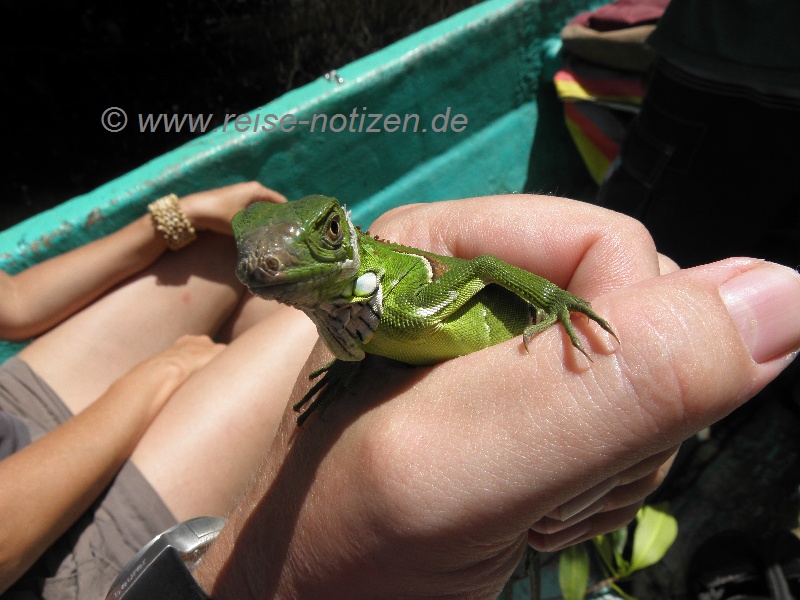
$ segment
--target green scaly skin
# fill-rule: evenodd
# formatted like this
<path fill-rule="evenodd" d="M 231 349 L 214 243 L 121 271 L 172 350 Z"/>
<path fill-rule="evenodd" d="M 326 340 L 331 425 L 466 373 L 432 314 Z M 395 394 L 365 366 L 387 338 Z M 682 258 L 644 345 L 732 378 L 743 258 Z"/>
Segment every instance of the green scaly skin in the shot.
<path fill-rule="evenodd" d="M 582 313 L 616 338 L 608 323 L 593 311 L 589 303 L 538 276 L 486 254 L 469 260 L 443 256 L 376 239 L 357 229 L 336 199 L 315 195 L 287 204 L 257 203 L 235 215 L 232 223 L 239 254 L 237 276 L 256 295 L 300 308 L 311 318 L 336 359 L 310 376 L 312 380 L 325 374 L 294 408 L 299 412 L 316 394 L 316 399 L 298 419 L 298 426 L 315 410 L 323 410 L 351 382 L 367 352 L 415 365 L 428 365 L 464 355 L 521 335 L 526 348 L 532 337 L 560 320 L 574 347 L 587 356 L 570 321 L 570 312 Z"/>

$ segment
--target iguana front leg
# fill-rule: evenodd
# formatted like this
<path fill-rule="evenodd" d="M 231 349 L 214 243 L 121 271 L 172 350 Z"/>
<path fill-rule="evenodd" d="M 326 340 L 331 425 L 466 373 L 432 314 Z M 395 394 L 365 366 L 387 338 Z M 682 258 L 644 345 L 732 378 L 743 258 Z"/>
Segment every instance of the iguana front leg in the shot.
<path fill-rule="evenodd" d="M 592 309 L 590 303 L 562 289 L 551 282 L 535 274 L 509 264 L 492 255 L 484 255 L 450 266 L 442 275 L 430 283 L 419 287 L 412 295 L 411 302 L 422 310 L 437 306 L 436 318 L 443 321 L 465 305 L 467 301 L 489 284 L 496 284 L 515 294 L 531 306 L 536 317 L 533 323 L 522 332 L 526 350 L 531 339 L 560 320 L 566 331 L 573 346 L 591 360 L 578 338 L 571 321 L 570 312 L 578 312 L 585 315 L 618 340 L 610 325 Z"/>
<path fill-rule="evenodd" d="M 335 359 L 312 372 L 308 379 L 312 381 L 322 376 L 292 409 L 296 412 L 300 412 L 305 405 L 311 402 L 307 409 L 300 414 L 297 420 L 297 427 L 302 426 L 305 421 L 313 412 L 318 410 L 321 416 L 328 406 L 346 390 L 357 375 L 361 365 L 361 361 L 347 361 Z"/>

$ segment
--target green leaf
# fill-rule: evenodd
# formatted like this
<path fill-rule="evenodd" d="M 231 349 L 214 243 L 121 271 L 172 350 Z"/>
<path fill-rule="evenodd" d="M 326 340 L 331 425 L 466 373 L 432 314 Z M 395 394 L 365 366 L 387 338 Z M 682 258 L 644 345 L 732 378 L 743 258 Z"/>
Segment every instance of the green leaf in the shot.
<path fill-rule="evenodd" d="M 628 536 L 628 529 L 627 526 L 614 531 L 609 534 L 611 541 L 615 566 L 614 573 L 615 577 L 624 578 L 631 572 L 631 566 L 624 556 L 624 552 Z"/>
<path fill-rule="evenodd" d="M 630 568 L 630 573 L 650 566 L 661 560 L 677 537 L 678 528 L 677 521 L 668 511 L 666 503 L 655 506 L 642 506 L 637 515 L 637 525 L 634 533 L 633 546 Z"/>
<path fill-rule="evenodd" d="M 601 559 L 607 576 L 613 578 L 621 578 L 627 575 L 630 569 L 630 566 L 623 556 L 623 552 L 627 538 L 627 528 L 621 528 L 621 529 L 602 535 L 597 536 L 592 540 Z"/>
<path fill-rule="evenodd" d="M 628 537 L 628 526 L 623 527 L 610 533 L 612 540 L 614 554 L 620 559 L 622 559 Z"/>
<path fill-rule="evenodd" d="M 615 576 L 615 567 L 611 542 L 609 535 L 599 535 L 592 539 L 593 542 L 602 562 L 608 576 Z"/>
<path fill-rule="evenodd" d="M 589 577 L 589 558 L 588 553 L 584 544 L 578 544 L 566 548 L 561 553 L 559 557 L 559 583 L 564 600 L 583 600 L 587 589 Z"/>

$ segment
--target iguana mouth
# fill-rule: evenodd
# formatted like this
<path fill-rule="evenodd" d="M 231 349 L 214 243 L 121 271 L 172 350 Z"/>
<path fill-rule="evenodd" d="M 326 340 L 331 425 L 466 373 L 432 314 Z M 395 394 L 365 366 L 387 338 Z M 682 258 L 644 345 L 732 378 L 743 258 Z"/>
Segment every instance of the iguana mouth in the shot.
<path fill-rule="evenodd" d="M 248 285 L 248 289 L 255 295 L 262 298 L 270 300 L 275 300 L 282 303 L 297 306 L 301 306 L 312 305 L 319 300 L 318 296 L 319 288 L 319 281 L 317 278 L 309 279 L 302 279 L 294 281 L 286 281 L 285 276 L 280 282 L 276 281 L 271 283 L 259 284 L 256 283 Z"/>
<path fill-rule="evenodd" d="M 287 253 L 280 256 L 270 253 L 260 253 L 254 249 L 242 249 L 237 266 L 237 277 L 253 294 L 266 299 L 272 299 L 289 304 L 297 304 L 317 298 L 321 284 L 329 281 L 341 272 L 341 267 L 336 263 L 320 264 L 300 266 L 294 264 L 293 256 Z"/>
<path fill-rule="evenodd" d="M 284 300 L 284 297 L 289 290 L 295 287 L 295 284 L 277 283 L 272 284 L 258 285 L 248 285 L 248 289 L 255 295 L 265 299 L 273 299 L 279 301 Z"/>

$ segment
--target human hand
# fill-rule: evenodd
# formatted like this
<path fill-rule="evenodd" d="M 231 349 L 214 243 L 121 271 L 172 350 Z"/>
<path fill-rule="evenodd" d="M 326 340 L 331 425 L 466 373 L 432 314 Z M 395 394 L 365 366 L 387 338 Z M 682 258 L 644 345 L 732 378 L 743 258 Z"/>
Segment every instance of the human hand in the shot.
<path fill-rule="evenodd" d="M 204 366 L 225 348 L 225 344 L 216 343 L 206 335 L 187 335 L 180 336 L 169 348 L 151 358 L 148 362 L 164 364 L 179 369 L 181 378 L 185 379 Z"/>
<path fill-rule="evenodd" d="M 648 235 L 635 221 L 599 208 L 556 198 L 515 196 L 405 207 L 379 220 L 370 230 L 394 241 L 467 258 L 489 252 L 539 274 L 585 298 L 610 322 L 622 343 L 577 319 L 575 325 L 587 340 L 592 364 L 574 351 L 561 328 L 553 327 L 532 340 L 527 354 L 518 338 L 429 368 L 412 368 L 370 356 L 348 394 L 298 431 L 295 414 L 287 411 L 280 432 L 252 489 L 195 574 L 216 598 L 323 597 L 329 598 L 496 597 L 527 544 L 550 551 L 620 527 L 632 518 L 641 501 L 662 479 L 668 461 L 681 441 L 740 406 L 788 365 L 800 343 L 800 279 L 792 270 L 750 259 L 737 259 L 659 276 L 659 264 L 669 268 L 669 261 L 659 258 Z M 308 390 L 309 383 L 301 376 L 293 401 Z M 307 370 L 326 359 L 319 347 Z"/>
<path fill-rule="evenodd" d="M 286 198 L 281 194 L 254 181 L 232 185 L 189 195 L 181 199 L 181 205 L 186 215 L 197 230 L 207 230 L 232 235 L 231 222 L 232 216 L 254 202 L 261 201 L 279 203 L 286 202 Z"/>
<path fill-rule="evenodd" d="M 225 344 L 215 343 L 207 335 L 185 335 L 180 337 L 169 347 L 141 363 L 125 377 L 134 381 L 140 381 L 144 378 L 154 378 L 162 383 L 162 393 L 149 396 L 152 406 L 152 416 L 158 413 L 174 391 L 194 373 L 203 367 L 225 348 Z"/>

